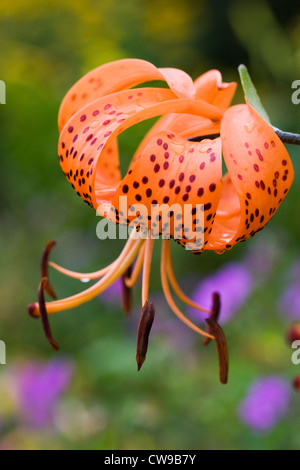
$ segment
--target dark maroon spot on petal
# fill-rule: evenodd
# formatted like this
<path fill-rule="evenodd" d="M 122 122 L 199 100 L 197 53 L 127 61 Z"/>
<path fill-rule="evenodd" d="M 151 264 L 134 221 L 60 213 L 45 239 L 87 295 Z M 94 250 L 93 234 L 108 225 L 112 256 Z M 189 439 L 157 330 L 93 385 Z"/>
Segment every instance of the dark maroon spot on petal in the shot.
<path fill-rule="evenodd" d="M 129 189 L 128 185 L 126 184 L 125 184 L 122 189 L 123 193 L 128 193 Z"/>
<path fill-rule="evenodd" d="M 157 164 L 154 166 L 154 172 L 157 172 L 155 173 L 159 172 L 160 168 L 160 166 L 161 165 Z"/>
<path fill-rule="evenodd" d="M 259 166 L 257 164 L 253 164 L 255 165 L 253 166 L 255 171 L 258 172 L 259 172 Z"/>
<path fill-rule="evenodd" d="M 214 183 L 210 184 L 209 189 L 212 193 L 213 192 L 216 190 L 216 185 L 217 184 Z"/>
<path fill-rule="evenodd" d="M 182 201 L 187 201 L 189 197 L 190 196 L 186 193 L 187 194 L 184 194 L 182 198 L 184 200 Z"/>
<path fill-rule="evenodd" d="M 205 162 L 202 162 L 199 167 L 201 171 L 202 170 L 205 168 Z"/>
<path fill-rule="evenodd" d="M 148 177 L 144 176 L 142 179 L 143 184 L 147 184 L 148 180 Z"/>
<path fill-rule="evenodd" d="M 136 180 L 133 184 L 133 186 L 136 190 L 139 186 L 139 184 Z"/>
<path fill-rule="evenodd" d="M 189 181 L 192 183 L 195 181 L 196 177 L 195 175 L 191 175 L 189 178 Z"/>
<path fill-rule="evenodd" d="M 264 159 L 259 149 L 256 149 L 256 153 L 258 156 L 260 160 L 261 161 L 265 160 Z"/>
<path fill-rule="evenodd" d="M 204 193 L 204 189 L 203 188 L 199 188 L 197 194 L 198 197 L 201 197 Z"/>
<path fill-rule="evenodd" d="M 166 171 L 169 167 L 169 163 L 167 162 L 165 162 L 163 166 L 163 167 Z"/>
<path fill-rule="evenodd" d="M 162 139 L 158 139 L 157 141 L 157 145 L 160 145 L 158 146 L 162 145 L 163 142 Z"/>
<path fill-rule="evenodd" d="M 246 194 L 246 197 L 249 199 L 251 199 L 251 195 L 248 191 Z"/>
<path fill-rule="evenodd" d="M 169 202 L 169 197 L 167 196 L 163 198 L 163 203 L 166 204 Z"/>
<path fill-rule="evenodd" d="M 184 173 L 180 173 L 179 178 L 178 178 L 180 182 L 183 181 L 184 177 Z"/>
<path fill-rule="evenodd" d="M 152 195 L 152 189 L 150 188 L 149 187 L 146 191 L 146 195 L 149 199 Z"/>
<path fill-rule="evenodd" d="M 282 165 L 285 166 L 287 165 L 287 160 L 282 160 Z"/>
<path fill-rule="evenodd" d="M 172 179 L 169 184 L 170 189 L 172 189 L 173 188 L 175 184 L 175 180 L 173 179 Z"/>
<path fill-rule="evenodd" d="M 182 154 L 179 158 L 179 162 L 182 163 L 184 161 L 184 157 Z"/>
<path fill-rule="evenodd" d="M 71 133 L 74 131 L 74 127 L 72 126 L 71 125 L 68 129 L 68 132 Z"/>
<path fill-rule="evenodd" d="M 156 160 L 156 156 L 152 154 L 150 157 L 150 161 L 153 162 Z"/>
<path fill-rule="evenodd" d="M 204 210 L 207 211 L 211 209 L 212 204 L 210 203 L 208 203 L 204 205 Z"/>

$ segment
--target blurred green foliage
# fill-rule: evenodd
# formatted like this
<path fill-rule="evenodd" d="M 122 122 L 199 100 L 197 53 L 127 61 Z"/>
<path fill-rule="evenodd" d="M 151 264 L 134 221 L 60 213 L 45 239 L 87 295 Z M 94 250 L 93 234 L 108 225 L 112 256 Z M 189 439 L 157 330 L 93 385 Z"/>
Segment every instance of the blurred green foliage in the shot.
<path fill-rule="evenodd" d="M 0 272 L 1 309 L 0 338 L 7 343 L 7 368 L 21 360 L 53 357 L 42 335 L 41 325 L 27 317 L 26 305 L 35 300 L 39 276 L 39 258 L 45 242 L 53 238 L 59 242 L 52 257 L 61 264 L 80 271 L 98 269 L 114 259 L 123 244 L 114 241 L 100 242 L 95 233 L 97 220 L 93 211 L 83 204 L 66 182 L 57 161 L 57 115 L 60 102 L 70 86 L 86 72 L 103 63 L 121 58 L 134 57 L 151 61 L 156 65 L 182 68 L 194 78 L 209 68 L 221 69 L 225 81 L 238 80 L 237 66 L 242 62 L 246 64 L 274 126 L 300 133 L 299 108 L 291 103 L 291 82 L 300 78 L 300 17 L 297 2 L 214 0 L 143 0 L 59 0 L 1 0 L 0 25 L 0 77 L 7 85 L 7 104 L 0 107 L 1 145 L 0 209 L 1 213 L 0 256 L 2 268 Z M 266 242 L 276 238 L 276 260 L 272 274 L 237 316 L 226 326 L 231 354 L 230 382 L 226 388 L 218 384 L 215 347 L 203 350 L 199 338 L 189 347 L 182 349 L 165 333 L 153 335 L 146 364 L 138 375 L 135 364 L 135 329 L 138 324 L 140 293 L 135 294 L 135 312 L 129 324 L 118 306 L 106 306 L 100 299 L 51 319 L 55 337 L 61 343 L 62 351 L 76 362 L 77 370 L 73 385 L 65 399 L 66 423 L 55 430 L 35 431 L 16 427 L 6 430 L 3 441 L 14 448 L 158 449 L 291 449 L 300 447 L 299 418 L 299 396 L 294 396 L 290 415 L 268 435 L 257 436 L 239 422 L 236 409 L 251 380 L 263 374 L 280 374 L 288 378 L 296 372 L 290 361 L 290 350 L 284 343 L 285 323 L 276 311 L 276 301 L 286 282 L 285 273 L 292 261 L 299 255 L 300 157 L 298 148 L 289 148 L 295 167 L 295 183 L 286 201 L 274 219 L 259 237 Z M 256 240 L 251 240 L 220 257 L 210 252 L 197 258 L 174 245 L 174 265 L 183 282 L 186 278 L 196 282 L 224 263 L 243 257 L 248 248 L 256 249 Z M 121 154 L 124 162 L 128 162 L 149 123 L 127 131 L 121 139 Z M 77 291 L 79 284 L 51 271 L 51 279 L 60 297 Z M 160 289 L 159 276 L 152 275 L 151 291 L 156 294 Z M 96 422 L 83 427 L 81 415 L 98 417 Z M 0 420 L 9 402 L 8 397 L 1 397 Z M 156 317 L 168 318 L 172 315 L 165 305 Z M 155 253 L 153 272 L 159 271 L 159 248 Z M 240 86 L 235 101 L 240 103 L 243 99 Z"/>

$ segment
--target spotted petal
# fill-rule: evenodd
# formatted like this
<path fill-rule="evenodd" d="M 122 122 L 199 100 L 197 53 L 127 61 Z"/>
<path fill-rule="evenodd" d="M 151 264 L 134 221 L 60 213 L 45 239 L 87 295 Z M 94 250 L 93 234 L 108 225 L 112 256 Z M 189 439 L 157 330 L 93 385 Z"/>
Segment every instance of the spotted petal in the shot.
<path fill-rule="evenodd" d="M 185 246 L 187 242 L 195 240 L 195 230 L 197 226 L 201 231 L 201 240 L 193 247 L 193 251 L 201 251 L 203 245 L 207 244 L 211 232 L 222 191 L 222 170 L 221 139 L 196 143 L 192 143 L 168 131 L 162 131 L 152 139 L 126 175 L 119 188 L 113 201 L 113 205 L 117 211 L 117 222 L 122 223 L 132 223 L 135 219 L 138 224 L 152 230 L 152 236 L 160 234 L 178 239 L 179 243 Z M 120 196 L 127 196 L 126 206 L 129 210 L 126 220 L 120 211 Z M 154 207 L 166 204 L 161 213 L 156 213 Z"/>
<path fill-rule="evenodd" d="M 170 89 L 148 88 L 138 88 L 140 89 L 122 91 L 94 101 L 83 108 L 70 119 L 61 134 L 59 144 L 60 163 L 64 172 L 74 188 L 83 199 L 95 208 L 104 203 L 110 205 L 120 181 L 115 178 L 116 173 L 115 160 L 109 160 L 102 158 L 104 149 L 109 146 L 116 136 L 129 127 L 143 120 L 167 113 L 188 113 L 192 115 L 199 115 L 214 120 L 220 119 L 220 113 L 216 107 L 201 100 L 179 99 Z"/>
<path fill-rule="evenodd" d="M 249 104 L 232 106 L 225 112 L 221 126 L 221 134 L 224 158 L 229 174 L 225 177 L 223 192 L 210 240 L 207 249 L 219 251 L 230 248 L 236 243 L 247 239 L 262 229 L 273 216 L 286 196 L 292 184 L 294 173 L 291 160 L 285 147 L 271 127 Z"/>

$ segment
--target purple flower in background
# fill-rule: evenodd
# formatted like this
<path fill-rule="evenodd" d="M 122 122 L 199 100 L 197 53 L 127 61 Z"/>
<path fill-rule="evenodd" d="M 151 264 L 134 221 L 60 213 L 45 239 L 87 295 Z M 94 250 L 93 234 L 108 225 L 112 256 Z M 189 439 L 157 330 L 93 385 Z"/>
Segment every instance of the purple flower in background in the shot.
<path fill-rule="evenodd" d="M 120 277 L 119 279 L 109 286 L 101 295 L 100 300 L 109 305 L 118 304 L 120 304 L 122 297 L 122 291 L 123 287 L 122 286 L 122 280 Z"/>
<path fill-rule="evenodd" d="M 69 360 L 54 360 L 47 363 L 34 362 L 23 366 L 16 374 L 17 395 L 22 414 L 27 424 L 36 427 L 41 427 L 46 426 L 51 423 L 54 408 L 57 403 L 69 384 L 73 374 L 74 366 Z"/>
<path fill-rule="evenodd" d="M 217 291 L 221 296 L 221 308 L 220 323 L 224 324 L 226 322 L 243 306 L 253 289 L 253 280 L 251 274 L 244 264 L 235 262 L 228 264 L 223 267 L 217 272 L 198 285 L 192 297 L 195 302 L 198 303 L 204 307 L 210 309 L 212 302 L 212 294 Z M 196 319 L 205 318 L 204 314 L 191 307 L 190 312 Z"/>
<path fill-rule="evenodd" d="M 280 312 L 284 315 L 290 320 L 300 320 L 300 285 L 299 281 L 294 281 L 282 294 L 279 300 L 278 304 L 278 308 Z"/>
<path fill-rule="evenodd" d="M 251 385 L 247 395 L 239 406 L 239 416 L 244 423 L 254 430 L 266 432 L 270 430 L 284 417 L 288 410 L 290 401 L 290 385 L 284 380 L 275 376 L 270 376 L 256 381 Z"/>

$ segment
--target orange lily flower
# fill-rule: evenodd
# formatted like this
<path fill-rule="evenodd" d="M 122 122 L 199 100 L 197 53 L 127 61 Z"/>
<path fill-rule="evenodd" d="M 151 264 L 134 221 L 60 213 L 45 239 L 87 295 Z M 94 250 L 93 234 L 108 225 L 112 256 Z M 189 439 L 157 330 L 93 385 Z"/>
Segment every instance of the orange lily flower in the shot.
<path fill-rule="evenodd" d="M 293 181 L 293 167 L 289 156 L 283 144 L 269 124 L 248 104 L 229 107 L 236 87 L 235 83 L 223 83 L 220 72 L 212 70 L 199 77 L 195 82 L 183 71 L 169 68 L 158 68 L 142 60 L 129 59 L 109 63 L 90 72 L 71 88 L 62 102 L 59 114 L 59 161 L 64 173 L 80 197 L 103 216 L 121 224 L 128 225 L 137 220 L 136 226 L 119 257 L 110 265 L 100 271 L 87 274 L 70 271 L 50 262 L 52 267 L 69 276 L 79 279 L 99 279 L 93 286 L 78 294 L 61 300 L 45 303 L 43 290 L 53 295 L 48 279 L 47 269 L 48 257 L 52 244 L 48 245 L 43 257 L 42 272 L 43 280 L 39 289 L 39 302 L 29 305 L 30 314 L 36 317 L 41 315 L 46 334 L 52 345 L 56 349 L 46 315 L 75 307 L 96 297 L 121 276 L 126 292 L 134 285 L 143 269 L 142 296 L 143 309 L 138 335 L 137 360 L 139 369 L 146 357 L 149 332 L 154 318 L 154 306 L 149 301 L 149 281 L 154 238 L 137 237 L 137 232 L 142 229 L 151 234 L 155 223 L 157 234 L 162 236 L 161 274 L 162 286 L 167 302 L 175 314 L 187 325 L 208 339 L 216 339 L 220 362 L 220 374 L 222 383 L 227 381 L 228 356 L 224 335 L 217 322 L 221 301 L 215 293 L 212 310 L 208 311 L 190 300 L 180 289 L 173 271 L 170 252 L 170 238 L 175 238 L 184 247 L 195 235 L 193 228 L 202 216 L 201 238 L 194 243 L 192 251 L 197 254 L 206 249 L 221 253 L 260 231 L 272 217 L 285 197 Z M 117 136 L 132 125 L 156 116 L 162 116 L 145 137 L 138 148 L 126 175 L 122 178 L 119 167 Z M 208 316 L 206 332 L 191 322 L 180 310 L 174 300 L 170 286 L 178 297 L 187 304 L 206 312 Z M 189 217 L 185 214 L 177 218 L 174 209 L 168 212 L 169 238 L 164 235 L 166 228 L 161 215 L 153 222 L 151 216 L 145 217 L 135 209 L 143 204 L 149 214 L 155 206 L 177 207 L 183 211 L 188 203 L 190 208 Z M 154 80 L 165 81 L 169 88 L 132 88 L 141 83 Z M 222 176 L 222 152 L 228 172 Z M 121 199 L 126 196 L 126 214 L 121 209 Z M 194 136 L 204 137 L 200 142 L 186 140 Z M 135 259 L 134 269 L 129 272 Z"/>

